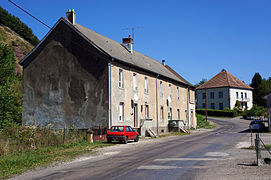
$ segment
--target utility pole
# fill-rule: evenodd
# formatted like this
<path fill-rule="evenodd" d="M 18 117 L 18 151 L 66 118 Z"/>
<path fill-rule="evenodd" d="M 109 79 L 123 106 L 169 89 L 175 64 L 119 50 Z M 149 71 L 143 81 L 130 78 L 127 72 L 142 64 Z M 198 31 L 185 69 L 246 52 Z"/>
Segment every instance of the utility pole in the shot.
<path fill-rule="evenodd" d="M 207 122 L 207 89 L 205 87 L 205 118 Z"/>

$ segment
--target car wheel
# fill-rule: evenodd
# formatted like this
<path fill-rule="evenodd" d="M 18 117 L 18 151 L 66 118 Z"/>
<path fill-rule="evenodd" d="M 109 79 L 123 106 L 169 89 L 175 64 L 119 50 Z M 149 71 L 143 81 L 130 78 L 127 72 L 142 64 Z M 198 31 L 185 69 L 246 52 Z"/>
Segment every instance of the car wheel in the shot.
<path fill-rule="evenodd" d="M 127 144 L 128 142 L 128 137 L 125 137 L 124 142 L 124 144 Z"/>
<path fill-rule="evenodd" d="M 136 137 L 137 138 L 133 140 L 136 142 L 138 142 L 139 138 L 138 134 Z"/>

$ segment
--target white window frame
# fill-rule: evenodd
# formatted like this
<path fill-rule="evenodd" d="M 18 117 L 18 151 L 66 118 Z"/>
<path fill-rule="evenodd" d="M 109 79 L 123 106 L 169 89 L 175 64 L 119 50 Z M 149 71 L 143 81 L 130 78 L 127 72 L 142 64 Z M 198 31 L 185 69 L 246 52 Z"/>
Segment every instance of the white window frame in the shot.
<path fill-rule="evenodd" d="M 180 100 L 180 96 L 179 87 L 177 87 L 177 100 Z"/>
<path fill-rule="evenodd" d="M 147 103 L 145 106 L 145 119 L 149 119 L 149 105 Z"/>
<path fill-rule="evenodd" d="M 179 121 L 180 119 L 180 109 L 177 109 L 177 117 Z"/>
<path fill-rule="evenodd" d="M 172 87 L 170 83 L 169 85 L 169 96 L 171 99 L 172 95 Z"/>
<path fill-rule="evenodd" d="M 119 87 L 122 88 L 124 87 L 123 74 L 123 69 L 119 69 Z"/>
<path fill-rule="evenodd" d="M 119 122 L 124 122 L 124 102 L 120 102 L 119 107 Z"/>
<path fill-rule="evenodd" d="M 136 91 L 138 89 L 137 84 L 137 74 L 135 73 L 133 73 L 133 90 Z"/>
<path fill-rule="evenodd" d="M 148 93 L 148 77 L 145 76 L 144 81 L 144 93 Z"/>
<path fill-rule="evenodd" d="M 160 96 L 163 97 L 163 84 L 161 80 L 160 83 Z"/>
<path fill-rule="evenodd" d="M 161 106 L 160 111 L 160 121 L 163 122 L 164 122 L 164 110 L 163 106 Z"/>

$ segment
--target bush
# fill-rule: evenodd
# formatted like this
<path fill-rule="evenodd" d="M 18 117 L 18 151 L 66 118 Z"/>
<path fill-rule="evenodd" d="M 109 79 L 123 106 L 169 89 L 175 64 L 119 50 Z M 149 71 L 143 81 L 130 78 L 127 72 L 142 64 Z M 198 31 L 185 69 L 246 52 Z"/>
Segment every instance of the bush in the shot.
<path fill-rule="evenodd" d="M 234 110 L 221 110 L 207 109 L 207 112 L 208 116 L 212 116 L 225 117 L 233 117 L 238 116 L 238 112 Z M 205 115 L 205 109 L 196 109 L 196 113 L 200 114 Z"/>
<path fill-rule="evenodd" d="M 15 56 L 12 50 L 7 46 L 0 43 L 0 129 L 4 127 L 9 126 L 13 123 L 19 123 L 21 122 L 22 102 L 21 79 L 20 75 L 16 75 L 15 72 L 15 60 L 16 62 Z"/>
<path fill-rule="evenodd" d="M 11 125 L 13 126 L 8 126 L 0 130 L 0 156 L 9 154 L 20 151 L 27 151 L 39 149 L 44 147 L 53 146 L 59 146 L 65 144 L 75 143 L 80 142 L 85 139 L 85 131 L 82 131 L 74 129 L 56 130 L 52 130 L 49 126 L 45 128 L 36 127 L 32 126 L 23 126 L 16 124 Z"/>
<path fill-rule="evenodd" d="M 197 128 L 201 128 L 210 129 L 216 127 L 214 125 L 209 122 L 211 121 L 206 121 L 206 120 L 203 115 L 199 114 L 196 114 L 197 122 Z"/>
<path fill-rule="evenodd" d="M 253 109 L 247 110 L 245 110 L 243 114 L 243 118 L 251 117 L 254 116 L 258 117 L 262 116 L 267 117 L 267 108 L 261 107 L 263 106 L 259 106 L 255 104 L 254 104 L 252 108 Z"/>

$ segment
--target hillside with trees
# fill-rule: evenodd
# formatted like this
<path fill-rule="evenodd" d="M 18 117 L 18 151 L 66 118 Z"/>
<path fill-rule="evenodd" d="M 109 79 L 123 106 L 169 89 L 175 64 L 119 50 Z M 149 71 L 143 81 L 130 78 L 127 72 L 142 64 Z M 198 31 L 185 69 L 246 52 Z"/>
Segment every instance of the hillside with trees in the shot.
<path fill-rule="evenodd" d="M 8 27 L 12 30 L 18 34 L 27 41 L 29 42 L 34 46 L 35 46 L 39 43 L 39 39 L 33 34 L 32 30 L 17 17 L 16 17 L 13 15 L 12 15 L 7 11 L 0 6 L 0 24 Z"/>
<path fill-rule="evenodd" d="M 2 8 L 0 6 L 0 129 L 10 126 L 15 123 L 20 124 L 21 122 L 22 96 L 22 68 L 19 64 L 19 61 L 23 59 L 34 47 L 33 44 L 36 45 L 39 41 L 35 35 L 33 35 L 32 30 L 26 25 L 20 21 L 20 19 L 12 15 Z"/>

